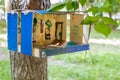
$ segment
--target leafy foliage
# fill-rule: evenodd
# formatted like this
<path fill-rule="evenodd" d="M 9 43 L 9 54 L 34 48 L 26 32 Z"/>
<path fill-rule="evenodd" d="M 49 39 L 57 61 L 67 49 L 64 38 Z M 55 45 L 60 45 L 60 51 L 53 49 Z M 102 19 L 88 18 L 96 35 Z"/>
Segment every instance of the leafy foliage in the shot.
<path fill-rule="evenodd" d="M 80 3 L 82 7 L 83 6 L 84 6 L 87 1 L 88 0 L 65 0 L 64 3 L 60 3 L 58 4 L 57 2 L 57 5 L 53 6 L 48 10 L 51 11 L 58 11 L 65 7 L 67 7 L 65 8 L 69 11 L 76 11 L 79 7 Z"/>
<path fill-rule="evenodd" d="M 82 24 L 89 25 L 93 25 L 95 26 L 95 30 L 100 33 L 106 36 L 107 38 L 108 36 L 111 32 L 112 31 L 111 26 L 118 26 L 117 22 L 111 18 L 107 17 L 106 17 L 102 14 L 106 13 L 110 13 L 113 12 L 118 11 L 118 7 L 120 3 L 120 1 L 118 0 L 105 0 L 103 1 L 101 0 L 101 2 L 98 0 L 97 2 L 93 3 L 89 9 L 85 11 L 88 15 L 82 22 Z M 67 11 L 76 11 L 79 7 L 80 4 L 82 7 L 89 1 L 87 0 L 65 0 L 64 3 L 61 3 L 50 8 L 50 11 L 58 11 L 63 8 L 66 7 Z M 90 4 L 95 1 L 91 0 L 90 1 L 89 0 Z M 92 13 L 91 17 L 90 15 L 89 17 L 89 13 Z"/>
<path fill-rule="evenodd" d="M 4 4 L 4 0 L 0 0 L 0 9 L 4 9 L 3 10 L 5 9 Z"/>
<path fill-rule="evenodd" d="M 113 25 L 118 26 L 117 22 L 111 18 L 107 17 L 102 17 L 102 21 L 106 24 L 108 24 L 111 25 L 109 24 Z"/>
<path fill-rule="evenodd" d="M 4 5 L 4 0 L 0 0 L 0 5 Z"/>
<path fill-rule="evenodd" d="M 115 12 L 119 11 L 120 4 L 120 0 L 105 0 L 104 5 L 103 3 L 103 7 L 107 9 L 108 10 L 110 11 L 108 12 Z"/>
<path fill-rule="evenodd" d="M 47 10 L 49 11 L 57 11 L 64 8 L 66 4 L 64 3 L 60 3 L 56 5 L 51 7 L 51 8 Z"/>
<path fill-rule="evenodd" d="M 74 10 L 74 11 L 78 9 L 79 7 L 79 3 L 76 1 L 72 1 L 72 6 Z"/>
<path fill-rule="evenodd" d="M 67 11 L 72 10 L 73 6 L 72 8 L 72 1 L 67 1 L 66 4 L 66 9 L 69 10 Z"/>
<path fill-rule="evenodd" d="M 90 16 L 88 16 L 82 21 L 81 25 L 82 24 L 90 25 L 95 24 L 99 21 L 99 17 L 95 16 L 97 17 Z"/>
<path fill-rule="evenodd" d="M 107 0 L 105 0 L 105 2 L 98 6 L 99 5 L 92 5 L 92 7 L 87 10 L 86 13 L 89 13 L 87 14 L 92 13 L 92 17 L 90 17 L 88 16 L 85 20 L 84 19 L 82 23 L 85 24 L 89 25 L 87 24 L 94 25 L 95 26 L 95 30 L 100 33 L 106 36 L 107 38 L 108 36 L 111 32 L 112 31 L 111 26 L 116 26 L 117 28 L 118 24 L 114 19 L 113 19 L 109 17 L 103 16 L 104 13 L 110 13 L 110 12 L 115 10 L 110 10 L 112 9 L 105 6 Z M 109 0 L 111 1 L 113 0 Z M 109 3 L 110 5 L 110 2 Z"/>

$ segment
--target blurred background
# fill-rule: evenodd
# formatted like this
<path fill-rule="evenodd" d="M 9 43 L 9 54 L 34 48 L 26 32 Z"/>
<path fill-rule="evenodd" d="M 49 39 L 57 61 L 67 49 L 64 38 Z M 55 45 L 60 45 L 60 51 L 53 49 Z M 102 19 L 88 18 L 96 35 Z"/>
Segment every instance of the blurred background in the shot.
<path fill-rule="evenodd" d="M 107 38 L 104 36 L 98 33 L 93 29 L 92 29 L 90 41 L 90 51 L 86 52 L 80 52 L 68 54 L 60 55 L 48 58 L 48 80 L 120 80 L 120 27 L 118 26 L 117 28 L 113 28 L 113 30 L 109 37 Z M 0 80 L 11 80 L 11 78 L 9 52 L 7 48 L 7 36 L 6 32 L 7 32 L 6 26 L 5 13 L 4 1 L 8 1 L 6 0 L 0 0 Z M 118 21 L 119 24 L 120 22 L 120 15 L 119 11 L 112 15 L 112 17 Z M 51 0 L 52 3 L 62 2 L 62 0 Z"/>

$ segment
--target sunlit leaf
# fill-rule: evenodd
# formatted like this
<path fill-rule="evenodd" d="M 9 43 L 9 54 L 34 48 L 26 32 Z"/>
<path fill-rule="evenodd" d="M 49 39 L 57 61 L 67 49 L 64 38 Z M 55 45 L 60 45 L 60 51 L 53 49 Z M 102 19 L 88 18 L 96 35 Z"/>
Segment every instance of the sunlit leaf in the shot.
<path fill-rule="evenodd" d="M 68 11 L 72 9 L 73 7 L 72 6 L 72 2 L 70 1 L 66 3 L 66 8 Z"/>
<path fill-rule="evenodd" d="M 93 15 L 97 14 L 99 12 L 99 8 L 97 7 L 92 7 L 90 8 L 85 12 L 89 13 L 87 12 L 92 12 Z"/>
<path fill-rule="evenodd" d="M 107 17 L 102 17 L 102 21 L 106 24 L 111 24 L 117 26 L 118 26 L 117 22 L 111 18 Z"/>
<path fill-rule="evenodd" d="M 82 24 L 84 24 L 88 25 L 97 23 L 99 21 L 100 17 L 88 16 L 82 21 L 81 25 Z"/>
<path fill-rule="evenodd" d="M 87 1 L 88 0 L 79 0 L 80 3 L 83 7 Z"/>
<path fill-rule="evenodd" d="M 102 6 L 100 9 L 100 11 L 105 12 L 111 12 L 113 10 L 109 7 L 110 8 Z"/>
<path fill-rule="evenodd" d="M 79 3 L 76 1 L 72 1 L 72 6 L 74 10 L 74 11 L 79 8 Z"/>
<path fill-rule="evenodd" d="M 60 3 L 56 5 L 51 7 L 51 8 L 47 10 L 49 11 L 58 11 L 64 8 L 66 4 L 67 3 Z"/>
<path fill-rule="evenodd" d="M 100 33 L 106 36 L 107 38 L 108 36 L 111 32 L 112 31 L 111 27 L 103 22 L 101 22 L 95 25 L 95 30 Z"/>

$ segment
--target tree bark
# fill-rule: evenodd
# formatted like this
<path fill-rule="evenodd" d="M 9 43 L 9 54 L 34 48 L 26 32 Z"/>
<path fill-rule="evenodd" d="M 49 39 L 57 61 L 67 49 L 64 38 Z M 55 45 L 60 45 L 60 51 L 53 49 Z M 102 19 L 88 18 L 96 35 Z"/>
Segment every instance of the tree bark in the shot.
<path fill-rule="evenodd" d="M 10 55 L 11 67 L 12 80 L 47 80 L 47 57 L 42 58 L 30 57 L 26 55 L 24 55 L 20 53 L 10 51 Z M 36 9 L 39 10 L 37 9 L 41 10 L 44 10 L 49 8 L 51 4 L 50 5 L 50 0 L 29 0 L 29 3 L 25 5 L 25 7 L 24 8 L 32 10 Z M 11 0 L 7 3 L 11 3 L 8 10 L 20 9 L 21 8 L 19 3 L 23 0 Z M 10 2 L 13 1 L 15 2 Z"/>
<path fill-rule="evenodd" d="M 46 57 L 42 58 L 43 59 L 28 56 L 20 54 L 21 53 L 15 53 L 10 51 L 10 55 L 11 65 L 11 69 L 12 79 L 15 80 L 47 80 L 47 58 Z"/>

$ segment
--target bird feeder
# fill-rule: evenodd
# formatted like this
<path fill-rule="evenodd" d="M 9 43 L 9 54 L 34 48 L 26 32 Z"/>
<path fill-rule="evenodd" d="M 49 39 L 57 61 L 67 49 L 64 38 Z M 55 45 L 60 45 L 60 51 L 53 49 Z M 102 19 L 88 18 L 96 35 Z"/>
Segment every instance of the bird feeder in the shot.
<path fill-rule="evenodd" d="M 84 36 L 83 29 L 83 25 L 81 25 L 81 21 L 83 20 L 83 14 L 81 14 L 73 12 L 69 13 L 65 12 L 55 12 L 41 11 L 37 11 L 33 10 L 35 11 L 26 11 L 14 12 L 10 12 L 7 14 L 8 22 L 7 20 L 8 32 L 8 49 L 12 51 L 19 52 L 30 56 L 34 56 L 41 57 L 44 52 L 47 56 L 49 56 L 75 52 L 89 50 L 89 45 L 86 41 L 86 43 L 83 43 Z"/>

